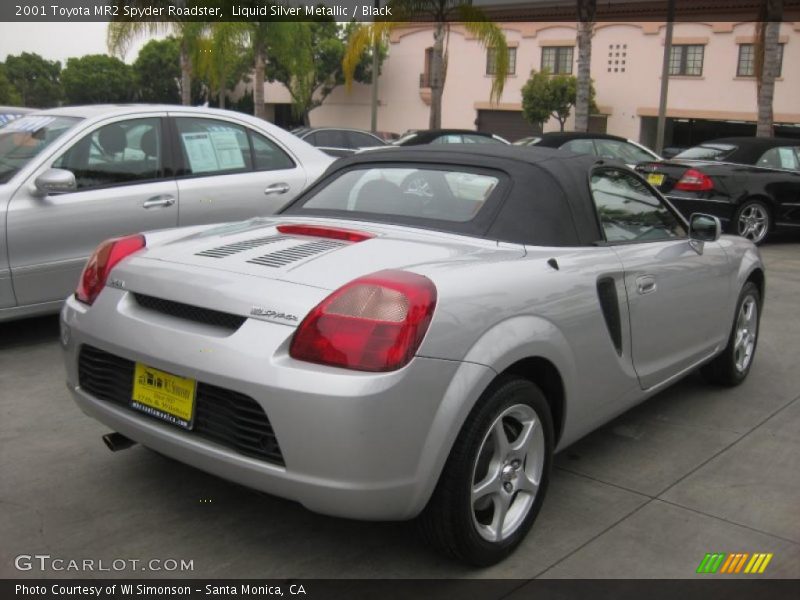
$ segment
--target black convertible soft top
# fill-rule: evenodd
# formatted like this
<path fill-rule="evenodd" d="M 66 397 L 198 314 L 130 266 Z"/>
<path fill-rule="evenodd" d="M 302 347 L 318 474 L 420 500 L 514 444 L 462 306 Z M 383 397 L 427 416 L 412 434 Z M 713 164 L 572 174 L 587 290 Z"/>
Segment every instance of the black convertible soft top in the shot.
<path fill-rule="evenodd" d="M 484 171 L 499 171 L 505 175 L 504 191 L 489 219 L 477 219 L 468 223 L 448 223 L 445 230 L 496 240 L 541 246 L 577 246 L 590 245 L 603 239 L 590 191 L 590 176 L 594 166 L 609 165 L 629 171 L 623 164 L 590 156 L 547 148 L 492 145 L 456 145 L 381 149 L 357 154 L 334 162 L 317 182 L 281 211 L 290 214 L 309 213 L 300 207 L 340 172 L 368 165 L 402 166 L 421 165 L 462 167 Z M 426 223 L 420 219 L 391 216 L 391 223 L 442 229 L 434 223 Z M 358 218 L 353 213 L 341 217 Z"/>
<path fill-rule="evenodd" d="M 782 146 L 800 146 L 800 139 L 773 137 L 769 138 L 763 137 L 745 137 L 732 137 L 709 140 L 697 145 L 702 146 L 726 145 L 735 146 L 735 150 L 729 154 L 724 156 L 724 161 L 742 164 L 754 165 L 763 155 L 769 149 Z"/>

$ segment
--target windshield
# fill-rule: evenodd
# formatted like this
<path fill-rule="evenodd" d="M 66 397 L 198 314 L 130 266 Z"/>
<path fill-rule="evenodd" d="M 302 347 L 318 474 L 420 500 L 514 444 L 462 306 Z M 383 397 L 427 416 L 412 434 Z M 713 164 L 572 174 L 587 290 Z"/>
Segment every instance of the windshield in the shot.
<path fill-rule="evenodd" d="M 471 221 L 480 211 L 500 182 L 498 177 L 486 174 L 443 169 L 424 168 L 376 167 L 355 169 L 346 171 L 301 203 L 290 207 L 286 212 L 303 214 L 309 212 L 323 214 L 327 211 L 375 215 L 381 215 L 391 221 L 393 217 L 405 217 L 443 222 L 464 223 Z"/>
<path fill-rule="evenodd" d="M 81 119 L 70 117 L 38 116 L 25 116 L 10 122 L 0 129 L 0 184 L 6 183 L 35 156 L 77 123 Z"/>
<path fill-rule="evenodd" d="M 600 157 L 617 159 L 629 164 L 633 164 L 645 161 L 651 161 L 655 158 L 653 155 L 633 144 L 616 140 L 606 139 L 596 139 L 595 141 L 597 152 Z"/>
<path fill-rule="evenodd" d="M 705 160 L 711 160 L 720 161 L 724 160 L 736 150 L 736 146 L 728 144 L 703 144 L 690 148 L 679 153 L 673 158 L 678 159 Z"/>

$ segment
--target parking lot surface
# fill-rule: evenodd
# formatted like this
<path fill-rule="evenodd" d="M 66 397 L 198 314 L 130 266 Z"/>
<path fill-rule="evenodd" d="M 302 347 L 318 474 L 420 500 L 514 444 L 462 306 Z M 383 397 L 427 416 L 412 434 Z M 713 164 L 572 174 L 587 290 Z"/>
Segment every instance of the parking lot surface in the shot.
<path fill-rule="evenodd" d="M 295 503 L 257 493 L 172 461 L 139 446 L 111 454 L 99 438 L 109 430 L 82 414 L 66 392 L 55 316 L 0 325 L 0 577 L 90 577 L 94 576 L 302 578 L 376 577 L 617 578 L 692 578 L 706 552 L 774 554 L 762 577 L 800 578 L 800 312 L 800 238 L 778 238 L 761 250 L 767 266 L 767 295 L 756 359 L 748 380 L 736 389 L 711 388 L 696 374 L 623 415 L 559 454 L 545 504 L 530 535 L 510 558 L 493 568 L 474 570 L 445 559 L 424 546 L 408 524 L 357 522 L 315 515 Z M 114 560 L 192 560 L 193 571 L 142 571 L 140 565 L 110 572 L 17 570 L 13 564 L 18 555 L 46 554 L 66 561 L 92 559 L 110 566 Z"/>

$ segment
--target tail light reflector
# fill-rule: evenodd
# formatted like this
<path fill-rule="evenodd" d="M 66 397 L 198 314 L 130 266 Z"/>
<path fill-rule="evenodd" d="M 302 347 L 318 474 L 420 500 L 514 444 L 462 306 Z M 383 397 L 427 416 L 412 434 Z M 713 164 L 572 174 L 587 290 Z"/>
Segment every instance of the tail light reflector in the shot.
<path fill-rule="evenodd" d="M 429 326 L 437 300 L 436 287 L 427 277 L 409 272 L 389 270 L 369 275 L 352 281 L 330 295 L 308 314 L 295 332 L 290 348 L 290 356 L 298 360 L 356 370 L 380 372 L 396 370 L 408 364 L 418 349 Z"/>
<path fill-rule="evenodd" d="M 374 235 L 364 232 L 340 228 L 329 227 L 313 225 L 293 224 L 278 225 L 277 229 L 280 233 L 292 235 L 299 235 L 317 237 L 340 240 L 352 242 L 361 242 L 373 238 Z"/>
<path fill-rule="evenodd" d="M 121 260 L 145 247 L 146 243 L 143 235 L 138 234 L 130 236 L 110 239 L 101 243 L 90 257 L 81 275 L 75 295 L 78 300 L 91 306 L 104 287 L 111 271 Z"/>
<path fill-rule="evenodd" d="M 688 169 L 684 173 L 679 181 L 675 185 L 673 189 L 685 191 L 709 191 L 714 189 L 714 185 L 712 179 L 704 173 L 696 169 Z"/>

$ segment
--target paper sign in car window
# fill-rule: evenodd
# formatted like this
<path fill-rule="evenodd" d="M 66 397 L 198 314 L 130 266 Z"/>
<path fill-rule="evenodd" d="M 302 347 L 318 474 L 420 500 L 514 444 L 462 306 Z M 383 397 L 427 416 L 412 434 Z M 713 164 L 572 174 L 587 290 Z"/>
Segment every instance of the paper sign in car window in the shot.
<path fill-rule="evenodd" d="M 219 170 L 219 166 L 216 154 L 210 137 L 208 133 L 204 132 L 200 133 L 182 133 L 182 139 L 192 173 L 201 173 Z"/>
<path fill-rule="evenodd" d="M 220 170 L 224 170 L 241 169 L 245 167 L 245 161 L 235 132 L 231 131 L 211 131 L 209 134 L 219 165 Z"/>
<path fill-rule="evenodd" d="M 798 170 L 798 164 L 794 149 L 790 147 L 779 147 L 778 150 L 780 158 L 781 167 L 785 169 Z"/>

